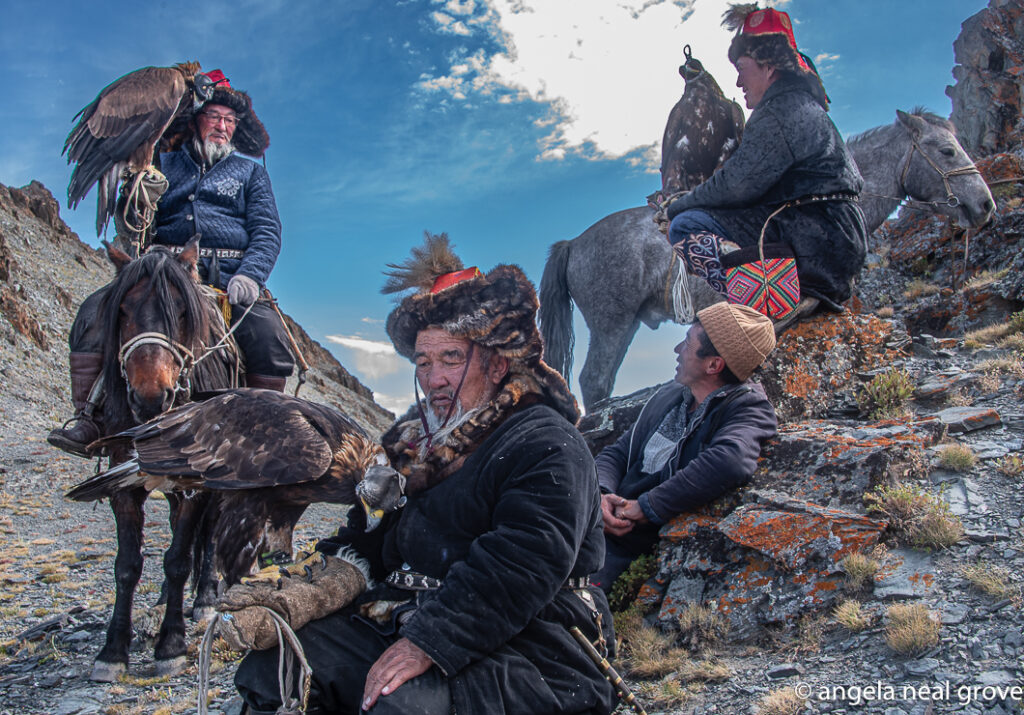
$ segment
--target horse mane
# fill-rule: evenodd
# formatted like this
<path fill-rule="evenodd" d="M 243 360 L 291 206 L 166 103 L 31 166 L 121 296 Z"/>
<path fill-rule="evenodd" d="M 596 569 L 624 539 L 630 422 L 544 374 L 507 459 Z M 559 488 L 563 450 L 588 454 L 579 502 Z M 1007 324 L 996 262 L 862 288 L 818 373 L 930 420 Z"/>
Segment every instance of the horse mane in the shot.
<path fill-rule="evenodd" d="M 106 390 L 104 414 L 109 430 L 126 428 L 132 424 L 127 398 L 127 391 L 118 357 L 122 343 L 119 324 L 120 308 L 128 292 L 142 281 L 148 280 L 150 293 L 162 308 L 163 320 L 162 332 L 173 338 L 170 311 L 174 309 L 171 289 L 175 288 L 183 300 L 184 310 L 182 321 L 184 338 L 181 342 L 194 351 L 209 338 L 211 331 L 210 316 L 198 285 L 186 267 L 166 248 L 154 246 L 147 253 L 125 265 L 118 273 L 100 305 L 97 318 L 103 330 L 104 379 Z"/>
<path fill-rule="evenodd" d="M 924 107 L 919 105 L 914 107 L 909 113 L 922 119 L 932 125 L 948 131 L 955 137 L 957 133 L 954 125 L 948 120 L 928 110 Z M 846 141 L 847 144 L 860 142 L 888 132 L 894 127 L 901 125 L 898 119 L 891 124 L 878 126 L 855 135 L 850 136 Z"/>

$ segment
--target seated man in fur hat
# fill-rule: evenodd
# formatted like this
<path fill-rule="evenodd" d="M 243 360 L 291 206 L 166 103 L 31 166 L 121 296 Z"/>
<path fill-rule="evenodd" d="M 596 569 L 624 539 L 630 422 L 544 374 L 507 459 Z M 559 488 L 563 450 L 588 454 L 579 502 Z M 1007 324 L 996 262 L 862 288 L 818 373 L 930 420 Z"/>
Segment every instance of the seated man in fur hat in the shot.
<path fill-rule="evenodd" d="M 634 425 L 598 455 L 596 463 L 602 498 L 606 551 L 604 567 L 591 581 L 608 592 L 617 578 L 636 557 L 649 552 L 658 541 L 659 527 L 679 514 L 693 510 L 746 483 L 754 473 L 763 443 L 777 433 L 776 414 L 760 384 L 747 381 L 776 345 L 772 321 L 750 307 L 719 302 L 699 312 L 684 340 L 676 346 L 677 368 L 674 381 L 657 392 L 643 407 Z"/>
<path fill-rule="evenodd" d="M 601 566 L 604 546 L 599 496 L 592 458 L 574 425 L 580 413 L 563 379 L 542 361 L 542 342 L 534 320 L 538 304 L 534 288 L 519 268 L 503 264 L 485 275 L 475 268 L 464 269 L 443 237 L 428 237 L 427 246 L 391 274 L 386 293 L 414 289 L 388 316 L 387 331 L 397 351 L 415 364 L 416 405 L 381 438 L 392 466 L 407 477 L 407 503 L 367 535 L 361 510 L 352 509 L 348 525 L 316 548 L 329 554 L 349 546 L 368 560 L 376 584 L 353 604 L 296 631 L 311 668 L 310 713 L 450 713 L 610 713 L 615 707 L 615 691 L 568 629 L 575 626 L 605 653 L 615 641 L 604 593 L 588 584 L 588 577 Z M 277 648 L 248 654 L 235 679 L 250 713 L 273 713 L 280 705 Z"/>
<path fill-rule="evenodd" d="M 856 200 L 864 184 L 857 167 L 827 112 L 829 101 L 821 81 L 809 59 L 797 50 L 789 14 L 771 8 L 758 9 L 756 5 L 734 5 L 726 14 L 724 24 L 739 31 L 730 44 L 728 55 L 738 72 L 737 86 L 743 90 L 747 108 L 752 109 L 739 147 L 712 177 L 669 205 L 666 213 L 671 222 L 668 239 L 691 272 L 703 278 L 719 293 L 726 295 L 726 278 L 721 263 L 723 248 L 785 245 L 795 257 L 800 286 L 800 301 L 776 326 L 779 331 L 789 322 L 811 314 L 821 306 L 838 311 L 851 294 L 851 281 L 858 275 L 866 255 L 866 232 L 863 214 Z"/>
<path fill-rule="evenodd" d="M 201 236 L 199 270 L 203 282 L 227 292 L 233 323 L 248 311 L 233 333 L 246 362 L 245 385 L 282 391 L 294 364 L 287 336 L 276 310 L 259 296 L 279 255 L 281 243 L 281 224 L 267 171 L 260 165 L 239 155 L 262 156 L 269 144 L 269 136 L 252 109 L 252 102 L 247 93 L 233 89 L 219 69 L 207 74 L 216 85 L 211 98 L 196 115 L 187 118 L 186 141 L 180 149 L 160 155 L 160 166 L 168 184 L 159 198 L 152 243 L 181 248 L 194 236 Z M 102 371 L 102 326 L 96 325 L 98 312 L 106 291 L 104 287 L 83 301 L 69 335 L 72 398 L 76 412 L 71 425 L 51 431 L 47 441 L 61 449 L 80 456 L 92 457 L 88 446 L 102 435 L 97 413 L 99 398 L 93 386 Z M 131 231 L 120 222 L 117 238 L 127 240 Z"/>

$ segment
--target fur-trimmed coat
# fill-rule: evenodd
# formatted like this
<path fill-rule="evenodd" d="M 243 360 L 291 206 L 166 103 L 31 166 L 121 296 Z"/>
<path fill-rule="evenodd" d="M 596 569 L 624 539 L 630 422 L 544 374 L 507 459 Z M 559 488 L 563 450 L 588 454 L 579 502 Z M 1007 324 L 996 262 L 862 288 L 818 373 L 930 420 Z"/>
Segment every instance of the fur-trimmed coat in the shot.
<path fill-rule="evenodd" d="M 783 72 L 751 113 L 738 149 L 711 178 L 668 206 L 669 219 L 688 209 L 703 209 L 713 216 L 727 232 L 726 238 L 742 246 L 756 245 L 763 223 L 776 208 L 785 202 L 811 196 L 841 193 L 858 196 L 864 181 L 842 138 L 822 106 L 809 91 L 805 79 Z M 796 257 L 802 293 L 822 299 L 834 307 L 851 296 L 851 280 L 858 275 L 866 255 L 866 230 L 862 210 L 854 200 L 833 200 L 787 208 L 769 222 L 764 242 L 784 242 L 792 248 Z"/>
<path fill-rule="evenodd" d="M 166 245 L 183 245 L 197 232 L 201 233 L 201 248 L 239 249 L 245 252 L 241 259 L 219 259 L 220 282 L 215 287 L 225 289 L 230 278 L 237 273 L 248 276 L 264 287 L 280 252 L 282 227 L 268 173 L 262 166 L 235 153 L 223 158 L 204 173 L 187 148 L 160 155 L 161 168 L 170 185 L 158 204 L 154 242 Z M 210 258 L 201 258 L 204 275 L 209 275 Z"/>
<path fill-rule="evenodd" d="M 599 496 L 593 461 L 581 436 L 570 423 L 547 405 L 536 404 L 512 413 L 468 456 L 462 467 L 434 486 L 411 495 L 405 507 L 368 536 L 352 526 L 317 546 L 326 552 L 350 544 L 371 561 L 372 576 L 379 580 L 405 563 L 414 571 L 444 580 L 440 590 L 419 592 L 417 611 L 398 631 L 427 653 L 448 678 L 457 713 L 609 713 L 615 708 L 615 692 L 566 629 L 575 624 L 592 639 L 597 633 L 591 611 L 579 596 L 562 586 L 569 577 L 587 576 L 599 569 L 605 556 Z M 611 616 L 603 593 L 593 586 L 589 590 L 601 615 L 607 643 L 614 643 Z M 414 594 L 381 587 L 364 595 L 363 600 L 409 598 Z"/>

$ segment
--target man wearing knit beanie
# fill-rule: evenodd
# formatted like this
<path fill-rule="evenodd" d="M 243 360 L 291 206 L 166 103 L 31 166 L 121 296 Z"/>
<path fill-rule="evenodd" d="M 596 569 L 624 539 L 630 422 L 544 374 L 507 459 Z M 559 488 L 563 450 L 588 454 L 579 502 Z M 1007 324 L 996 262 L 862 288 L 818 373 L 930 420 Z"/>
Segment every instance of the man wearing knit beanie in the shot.
<path fill-rule="evenodd" d="M 729 491 L 745 484 L 754 472 L 763 443 L 777 433 L 776 415 L 760 384 L 748 380 L 776 345 L 772 321 L 750 307 L 721 302 L 699 311 L 683 342 L 676 345 L 677 367 L 674 381 L 661 388 L 645 405 L 633 426 L 597 456 L 596 463 L 601 492 L 606 548 L 605 564 L 591 582 L 607 591 L 635 557 L 650 552 L 657 541 L 660 527 L 680 513 L 693 511 Z"/>

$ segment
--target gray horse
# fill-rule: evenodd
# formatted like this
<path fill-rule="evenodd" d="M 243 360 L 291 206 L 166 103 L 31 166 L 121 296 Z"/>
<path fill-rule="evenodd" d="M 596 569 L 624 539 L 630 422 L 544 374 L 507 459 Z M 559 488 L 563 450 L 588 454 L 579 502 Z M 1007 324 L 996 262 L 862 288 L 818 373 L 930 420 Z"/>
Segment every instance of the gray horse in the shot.
<path fill-rule="evenodd" d="M 673 304 L 673 278 L 672 251 L 652 220 L 653 210 L 646 206 L 622 210 L 597 222 L 575 239 L 553 243 L 541 280 L 539 317 L 545 344 L 545 361 L 570 379 L 573 353 L 572 301 L 578 305 L 590 332 L 590 343 L 579 381 L 586 408 L 611 395 L 617 371 L 641 322 L 655 330 L 665 320 L 687 320 Z M 916 108 L 911 114 L 897 111 L 897 121 L 850 138 L 846 143 L 866 182 L 861 201 L 869 234 L 875 230 L 907 196 L 965 226 L 978 227 L 988 222 L 995 208 L 988 187 L 957 140 L 950 122 Z M 687 278 L 695 311 L 721 299 L 700 278 Z"/>

